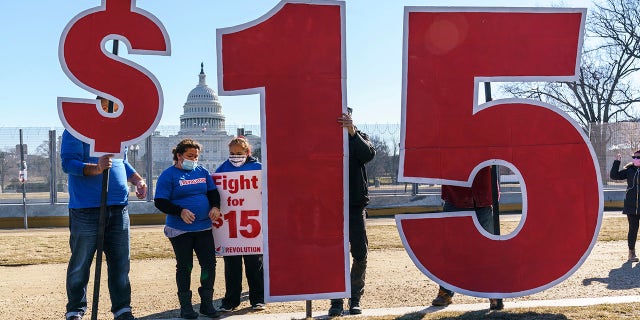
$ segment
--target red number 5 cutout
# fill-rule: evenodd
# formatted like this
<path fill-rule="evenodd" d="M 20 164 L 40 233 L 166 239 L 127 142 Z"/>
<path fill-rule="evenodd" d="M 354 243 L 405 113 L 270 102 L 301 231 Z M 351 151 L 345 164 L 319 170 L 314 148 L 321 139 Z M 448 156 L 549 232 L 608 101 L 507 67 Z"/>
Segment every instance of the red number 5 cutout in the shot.
<path fill-rule="evenodd" d="M 411 8 L 405 8 L 401 156 L 400 176 L 406 181 L 469 186 L 478 170 L 492 164 L 507 165 L 521 176 L 524 203 L 522 220 L 514 233 L 503 236 L 494 236 L 479 230 L 477 220 L 472 212 L 461 212 L 404 216 L 396 216 L 401 238 L 413 261 L 429 278 L 457 292 L 484 297 L 513 297 L 531 294 L 548 288 L 567 278 L 584 262 L 596 240 L 602 215 L 603 199 L 597 161 L 588 140 L 580 128 L 567 116 L 553 107 L 537 101 L 510 99 L 477 105 L 476 93 L 481 81 L 572 81 L 577 74 L 586 9 Z"/>

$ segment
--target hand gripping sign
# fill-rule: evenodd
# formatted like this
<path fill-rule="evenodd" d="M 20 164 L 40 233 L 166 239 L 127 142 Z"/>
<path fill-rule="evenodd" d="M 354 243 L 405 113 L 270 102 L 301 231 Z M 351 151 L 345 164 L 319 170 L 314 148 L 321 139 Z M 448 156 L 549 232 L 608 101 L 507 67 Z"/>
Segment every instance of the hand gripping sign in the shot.
<path fill-rule="evenodd" d="M 301 3 L 281 2 L 271 11 L 257 20 L 240 26 L 218 30 L 217 37 L 219 84 L 221 94 L 236 94 L 259 93 L 261 97 L 261 116 L 263 168 L 263 216 L 265 240 L 265 301 L 303 300 L 346 297 L 349 286 L 348 270 L 349 264 L 345 213 L 347 208 L 345 170 L 346 132 L 337 125 L 337 117 L 345 110 L 344 17 L 344 2 L 330 1 L 301 1 Z"/>
<path fill-rule="evenodd" d="M 602 216 L 603 199 L 597 161 L 587 138 L 575 122 L 552 106 L 531 100 L 509 99 L 476 105 L 479 81 L 574 81 L 578 70 L 586 10 L 578 9 L 405 8 L 405 28 L 403 62 L 403 93 L 400 174 L 404 181 L 445 184 L 470 187 L 474 177 L 481 168 L 495 164 L 506 165 L 520 176 L 523 193 L 523 215 L 520 224 L 512 234 L 501 236 L 490 235 L 481 228 L 473 212 L 396 216 L 402 240 L 413 261 L 429 278 L 454 291 L 481 297 L 513 297 L 531 294 L 548 288 L 567 278 L 584 262 L 596 240 Z"/>
<path fill-rule="evenodd" d="M 63 125 L 77 138 L 91 145 L 91 156 L 123 153 L 124 147 L 153 132 L 161 119 L 163 98 L 159 82 L 149 71 L 138 65 L 108 52 L 105 48 L 106 41 L 117 39 L 125 43 L 131 54 L 145 54 L 170 55 L 170 47 L 168 34 L 158 19 L 151 14 L 136 7 L 135 0 L 103 0 L 101 6 L 84 11 L 73 18 L 65 28 L 60 40 L 59 59 L 64 72 L 74 83 L 88 91 L 113 101 L 121 107 L 115 112 L 110 114 L 103 111 L 99 101 L 94 100 L 58 97 L 58 112 Z"/>
<path fill-rule="evenodd" d="M 261 170 L 222 172 L 211 175 L 220 193 L 221 203 L 220 209 L 222 216 L 213 223 L 213 230 L 216 254 L 221 256 L 263 254 L 262 219 L 261 212 L 262 205 Z"/>

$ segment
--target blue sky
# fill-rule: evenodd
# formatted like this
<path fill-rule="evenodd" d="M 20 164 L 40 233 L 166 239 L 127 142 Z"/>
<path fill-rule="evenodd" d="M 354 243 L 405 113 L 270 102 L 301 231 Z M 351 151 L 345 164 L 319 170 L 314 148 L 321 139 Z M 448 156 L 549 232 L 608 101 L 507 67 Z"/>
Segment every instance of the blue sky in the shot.
<path fill-rule="evenodd" d="M 101 4 L 99 0 L 72 0 L 54 1 L 32 0 L 3 0 L 0 4 L 0 39 L 1 43 L 0 106 L 4 112 L 0 120 L 0 127 L 62 127 L 56 108 L 56 97 L 94 98 L 94 95 L 76 86 L 64 74 L 58 60 L 58 47 L 61 33 L 68 22 L 78 13 Z M 566 7 L 592 7 L 591 0 L 528 0 L 512 1 L 492 0 L 460 1 L 430 0 L 415 1 L 403 0 L 346 0 L 347 101 L 355 110 L 356 122 L 372 124 L 400 123 L 403 6 L 459 6 L 492 7 L 516 6 L 523 7 L 557 6 Z M 280 1 L 273 0 L 137 0 L 137 6 L 155 15 L 164 25 L 170 37 L 172 56 L 123 55 L 149 70 L 158 78 L 164 93 L 164 110 L 160 125 L 177 125 L 188 93 L 197 85 L 200 62 L 204 62 L 208 85 L 217 91 L 217 63 L 215 43 L 216 29 L 234 26 L 251 21 L 265 14 Z M 227 125 L 255 125 L 260 123 L 259 102 L 257 96 L 220 96 Z"/>

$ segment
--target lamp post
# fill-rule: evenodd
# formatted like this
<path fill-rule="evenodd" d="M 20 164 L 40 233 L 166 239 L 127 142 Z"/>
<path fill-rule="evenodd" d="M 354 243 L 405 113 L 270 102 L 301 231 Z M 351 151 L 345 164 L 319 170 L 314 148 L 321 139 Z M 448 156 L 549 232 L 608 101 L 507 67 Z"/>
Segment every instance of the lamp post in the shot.
<path fill-rule="evenodd" d="M 135 169 L 136 165 L 136 160 L 138 152 L 140 148 L 141 147 L 137 144 L 135 144 L 130 146 L 129 147 L 129 151 L 131 152 L 133 159 L 133 166 Z"/>

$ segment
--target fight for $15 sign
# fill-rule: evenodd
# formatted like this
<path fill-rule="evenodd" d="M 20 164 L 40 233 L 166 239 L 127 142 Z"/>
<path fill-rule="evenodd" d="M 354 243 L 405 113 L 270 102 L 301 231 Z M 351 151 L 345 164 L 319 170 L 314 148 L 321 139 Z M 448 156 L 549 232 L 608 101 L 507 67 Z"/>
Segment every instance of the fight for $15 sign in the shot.
<path fill-rule="evenodd" d="M 259 254 L 263 254 L 262 216 L 261 170 L 252 170 L 250 171 L 220 172 L 212 175 L 214 181 L 220 194 L 221 202 L 220 208 L 222 216 L 213 223 L 213 231 L 216 255 L 225 256 Z"/>

